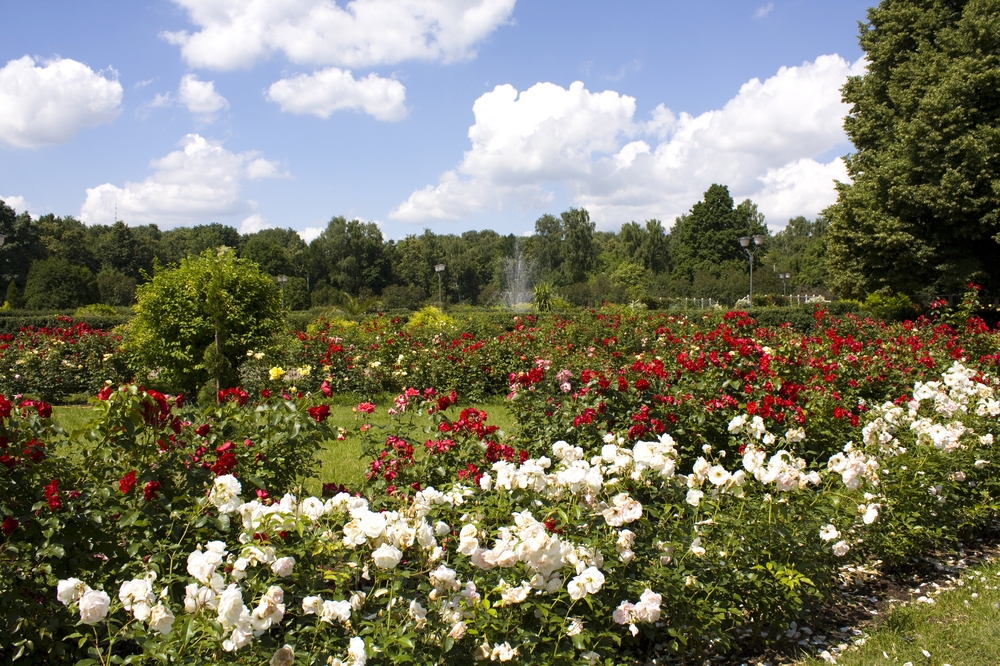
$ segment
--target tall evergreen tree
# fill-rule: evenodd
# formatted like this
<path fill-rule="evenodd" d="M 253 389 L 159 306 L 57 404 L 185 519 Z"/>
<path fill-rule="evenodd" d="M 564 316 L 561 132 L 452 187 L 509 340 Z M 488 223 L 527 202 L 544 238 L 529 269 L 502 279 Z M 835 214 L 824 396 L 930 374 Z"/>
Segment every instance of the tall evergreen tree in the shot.
<path fill-rule="evenodd" d="M 869 62 L 867 74 L 849 79 L 843 90 L 844 101 L 853 105 L 844 126 L 857 151 L 846 159 L 853 184 L 838 184 L 838 201 L 824 213 L 831 221 L 829 252 L 833 286 L 843 296 L 859 297 L 880 290 L 914 293 L 956 290 L 970 278 L 1000 289 L 1000 0 L 885 0 L 868 12 L 868 22 L 861 26 L 860 43 Z"/>
<path fill-rule="evenodd" d="M 720 270 L 728 266 L 746 265 L 747 259 L 738 242 L 739 237 L 768 233 L 763 217 L 751 201 L 747 199 L 736 207 L 726 185 L 713 184 L 705 193 L 702 201 L 697 202 L 689 213 L 678 218 L 669 237 L 670 255 L 674 263 L 673 275 L 688 281 L 693 279 L 695 272 L 701 271 L 717 275 Z"/>

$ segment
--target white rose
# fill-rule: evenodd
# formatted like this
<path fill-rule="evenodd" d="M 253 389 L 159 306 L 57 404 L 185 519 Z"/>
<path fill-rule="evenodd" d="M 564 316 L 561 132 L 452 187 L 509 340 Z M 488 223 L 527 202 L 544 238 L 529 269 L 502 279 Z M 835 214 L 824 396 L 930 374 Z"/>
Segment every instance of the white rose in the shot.
<path fill-rule="evenodd" d="M 87 586 L 80 580 L 76 578 L 70 578 L 68 579 L 59 581 L 57 587 L 57 599 L 66 606 L 80 599 L 87 590 Z"/>
<path fill-rule="evenodd" d="M 833 545 L 832 550 L 834 554 L 838 557 L 842 557 L 847 554 L 850 548 L 846 541 L 842 540 Z"/>
<path fill-rule="evenodd" d="M 285 577 L 291 575 L 295 564 L 295 558 L 288 556 L 277 559 L 273 562 L 271 566 L 272 571 L 279 577 Z"/>
<path fill-rule="evenodd" d="M 820 535 L 821 540 L 826 541 L 830 541 L 839 537 L 840 533 L 833 524 L 828 524 L 820 529 Z"/>
<path fill-rule="evenodd" d="M 459 640 L 465 636 L 467 629 L 467 625 L 463 622 L 459 621 L 453 625 L 451 629 L 447 635 L 454 640 Z"/>
<path fill-rule="evenodd" d="M 402 552 L 397 548 L 389 544 L 383 544 L 371 554 L 376 566 L 382 569 L 392 569 L 396 567 L 402 558 Z"/>
<path fill-rule="evenodd" d="M 209 496 L 209 501 L 219 509 L 221 513 L 226 514 L 231 513 L 236 511 L 241 503 L 240 495 L 242 488 L 241 484 L 233 475 L 227 474 L 216 478 Z"/>
<path fill-rule="evenodd" d="M 875 522 L 879 515 L 879 511 L 880 506 L 877 504 L 870 504 L 867 508 L 863 516 L 863 520 L 864 524 L 869 525 Z"/>
<path fill-rule="evenodd" d="M 149 615 L 149 628 L 163 635 L 170 633 L 175 617 L 169 608 L 162 603 L 158 603 L 151 611 Z"/>
<path fill-rule="evenodd" d="M 302 607 L 304 614 L 310 615 L 317 614 L 321 611 L 324 602 L 320 596 L 306 596 L 302 602 Z"/>
<path fill-rule="evenodd" d="M 367 660 L 364 640 L 360 637 L 352 637 L 349 642 L 348 653 L 348 663 L 352 666 L 364 666 Z"/>
<path fill-rule="evenodd" d="M 293 666 L 294 662 L 294 650 L 290 645 L 286 644 L 284 646 L 276 651 L 269 662 L 269 666 Z"/>
<path fill-rule="evenodd" d="M 704 547 L 701 546 L 701 538 L 697 536 L 693 541 L 690 547 L 690 552 L 696 556 L 700 557 L 705 555 L 706 551 Z"/>
<path fill-rule="evenodd" d="M 335 620 L 344 623 L 350 623 L 352 607 L 349 601 L 334 601 L 328 600 L 322 602 L 322 607 L 320 611 L 320 620 L 331 623 Z"/>
<path fill-rule="evenodd" d="M 102 620 L 106 617 L 110 603 L 110 597 L 103 591 L 92 590 L 88 588 L 79 599 L 79 610 L 82 623 L 92 625 Z"/>
<path fill-rule="evenodd" d="M 244 609 L 241 589 L 234 584 L 230 584 L 228 588 L 220 595 L 218 606 L 218 620 L 223 626 L 227 628 L 236 626 Z"/>
<path fill-rule="evenodd" d="M 384 535 L 386 526 L 386 522 L 385 518 L 382 514 L 370 512 L 361 518 L 361 522 L 360 526 L 363 533 L 370 539 L 374 540 Z"/>
<path fill-rule="evenodd" d="M 300 509 L 302 513 L 312 520 L 316 521 L 325 514 L 326 510 L 323 502 L 317 498 L 313 497 L 310 497 L 301 502 Z"/>
<path fill-rule="evenodd" d="M 692 489 L 687 492 L 685 500 L 690 505 L 695 507 L 699 506 L 701 500 L 704 494 L 701 490 Z"/>

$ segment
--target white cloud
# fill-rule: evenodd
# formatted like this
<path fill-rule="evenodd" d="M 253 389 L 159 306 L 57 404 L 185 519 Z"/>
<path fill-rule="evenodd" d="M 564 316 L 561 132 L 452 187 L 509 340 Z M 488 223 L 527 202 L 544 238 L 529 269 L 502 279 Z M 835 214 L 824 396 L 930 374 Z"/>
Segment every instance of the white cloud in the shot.
<path fill-rule="evenodd" d="M 0 141 L 16 147 L 29 148 L 65 142 L 82 129 L 112 122 L 119 115 L 123 89 L 112 70 L 110 79 L 75 60 L 58 58 L 45 62 L 39 67 L 33 57 L 27 56 L 9 61 L 0 71 Z"/>
<path fill-rule="evenodd" d="M 211 123 L 216 120 L 219 112 L 229 108 L 229 102 L 215 90 L 213 81 L 200 81 L 195 74 L 188 73 L 181 78 L 176 96 L 170 92 L 156 94 L 153 99 L 140 105 L 136 114 L 144 118 L 148 115 L 150 109 L 169 107 L 178 103 L 186 107 L 200 123 Z"/>
<path fill-rule="evenodd" d="M 178 98 L 183 105 L 202 122 L 213 122 L 220 111 L 230 108 L 227 100 L 215 91 L 214 82 L 199 80 L 196 75 L 189 73 L 183 76 L 180 82 L 178 90 Z"/>
<path fill-rule="evenodd" d="M 21 213 L 26 212 L 29 208 L 28 202 L 21 196 L 0 196 L 0 199 L 9 207 L 17 213 Z"/>
<path fill-rule="evenodd" d="M 255 213 L 242 220 L 239 230 L 241 234 L 251 234 L 256 233 L 264 229 L 273 228 L 274 226 L 266 221 L 259 213 Z"/>
<path fill-rule="evenodd" d="M 320 235 L 324 229 L 320 227 L 308 227 L 297 232 L 301 239 L 307 243 L 309 243 Z"/>
<path fill-rule="evenodd" d="M 754 16 L 757 18 L 764 18 L 772 12 L 774 8 L 774 4 L 775 3 L 771 2 L 766 5 L 759 7 L 755 12 Z"/>
<path fill-rule="evenodd" d="M 86 189 L 87 196 L 80 213 L 80 219 L 87 224 L 107 224 L 113 222 L 116 204 L 118 217 L 131 224 L 155 223 L 164 228 L 253 212 L 254 202 L 242 198 L 242 182 L 247 179 L 279 176 L 276 165 L 265 160 L 256 152 L 233 153 L 225 149 L 220 142 L 209 140 L 197 134 L 189 134 L 178 143 L 182 148 L 149 163 L 155 173 L 139 183 L 126 182 L 122 188 L 109 183 Z"/>
<path fill-rule="evenodd" d="M 303 74 L 280 80 L 271 85 L 267 93 L 267 98 L 279 104 L 283 111 L 299 114 L 311 114 L 325 119 L 337 110 L 353 110 L 362 111 L 380 120 L 392 122 L 402 120 L 407 114 L 405 103 L 405 87 L 396 80 L 379 77 L 373 73 L 362 79 L 355 79 L 350 71 L 331 67 L 309 75 Z"/>
<path fill-rule="evenodd" d="M 191 21 L 200 29 L 195 32 L 164 32 L 161 37 L 180 47 L 183 57 L 193 67 L 225 70 L 248 67 L 276 52 L 282 52 L 292 63 L 356 67 L 391 64 L 411 59 L 451 61 L 473 58 L 475 45 L 509 20 L 516 0 L 351 0 L 341 7 L 333 0 L 173 0 L 187 11 Z"/>
<path fill-rule="evenodd" d="M 542 82 L 519 94 L 512 86 L 500 86 L 479 98 L 474 105 L 475 123 L 468 132 L 473 145 L 457 168 L 444 174 L 438 185 L 418 190 L 389 214 L 391 218 L 411 222 L 458 218 L 493 209 L 529 205 L 552 197 L 549 184 L 560 183 L 576 205 L 586 206 L 601 227 L 612 228 L 626 221 L 656 217 L 668 224 L 691 207 L 711 183 L 726 183 L 737 200 L 750 197 L 776 225 L 794 214 L 813 216 L 836 199 L 832 179 L 846 179 L 846 172 L 839 158 L 823 165 L 816 158 L 847 143 L 841 124 L 848 107 L 841 102 L 839 89 L 848 75 L 863 72 L 864 61 L 851 65 L 835 54 L 795 67 L 784 67 L 766 81 L 751 80 L 722 108 L 694 116 L 674 113 L 660 104 L 645 121 L 635 121 L 635 99 L 610 91 L 591 93 L 578 81 L 568 89 Z"/>

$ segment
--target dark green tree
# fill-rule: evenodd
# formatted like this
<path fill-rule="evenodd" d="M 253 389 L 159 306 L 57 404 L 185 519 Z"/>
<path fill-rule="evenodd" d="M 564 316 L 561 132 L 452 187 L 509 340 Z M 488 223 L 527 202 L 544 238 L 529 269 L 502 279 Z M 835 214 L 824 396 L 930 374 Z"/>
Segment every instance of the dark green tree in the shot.
<path fill-rule="evenodd" d="M 824 213 L 831 221 L 829 251 L 833 285 L 842 296 L 861 297 L 874 291 L 934 292 L 959 290 L 970 278 L 1000 289 L 1000 81 L 1000 0 L 885 0 L 870 10 L 860 32 L 860 44 L 870 64 L 865 75 L 851 78 L 843 88 L 843 100 L 852 105 L 844 126 L 857 151 L 845 158 L 853 183 L 838 184 L 838 201 Z"/>
<path fill-rule="evenodd" d="M 703 199 L 694 205 L 689 213 L 678 218 L 669 236 L 669 253 L 674 266 L 671 276 L 691 282 L 696 272 L 706 272 L 717 276 L 727 267 L 739 266 L 748 267 L 748 259 L 737 241 L 741 237 L 768 233 L 763 217 L 751 201 L 747 199 L 736 207 L 727 186 L 714 184 L 705 192 Z"/>
<path fill-rule="evenodd" d="M 6 285 L 13 281 L 23 288 L 33 262 L 45 258 L 48 253 L 38 233 L 37 228 L 27 213 L 17 214 L 0 199 L 0 233 L 5 235 L 4 245 L 0 249 L 0 280 Z"/>
<path fill-rule="evenodd" d="M 25 307 L 32 310 L 63 309 L 73 308 L 97 302 L 99 297 L 94 276 L 87 267 L 72 264 L 62 257 L 51 257 L 33 263 L 28 274 L 24 294 Z"/>
<path fill-rule="evenodd" d="M 331 219 L 326 228 L 309 246 L 308 261 L 311 279 L 324 279 L 337 289 L 353 294 L 360 294 L 363 288 L 369 293 L 378 293 L 390 283 L 392 267 L 387 254 L 382 232 L 375 223 L 350 220 L 338 216 Z"/>
<path fill-rule="evenodd" d="M 582 208 L 578 209 L 573 208 L 560 214 L 563 232 L 562 263 L 563 278 L 565 285 L 584 281 L 595 266 L 598 254 L 594 241 L 594 233 L 595 225 L 590 219 L 588 211 Z"/>

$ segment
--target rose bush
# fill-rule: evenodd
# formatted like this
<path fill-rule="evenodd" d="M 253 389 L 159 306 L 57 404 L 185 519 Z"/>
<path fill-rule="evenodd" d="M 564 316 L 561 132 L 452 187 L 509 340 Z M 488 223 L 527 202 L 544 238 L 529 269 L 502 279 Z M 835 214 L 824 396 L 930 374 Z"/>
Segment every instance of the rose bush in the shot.
<path fill-rule="evenodd" d="M 250 356 L 243 367 L 250 386 L 222 391 L 219 404 L 201 408 L 137 386 L 102 388 L 92 423 L 75 443 L 51 423 L 45 403 L 2 400 L 3 530 L 0 642 L 3 658 L 29 661 L 144 660 L 183 663 L 470 663 L 478 660 L 533 664 L 645 662 L 651 656 L 690 661 L 750 643 L 775 641 L 832 598 L 843 568 L 880 560 L 894 567 L 928 549 L 947 547 L 995 517 L 998 416 L 996 334 L 978 320 L 888 324 L 816 311 L 813 332 L 761 327 L 745 312 L 701 320 L 621 312 L 568 319 L 517 319 L 509 331 L 426 331 L 381 317 L 358 327 L 336 323 L 300 335 L 286 357 Z M 327 439 L 358 438 L 369 464 L 365 487 L 320 498 L 302 496 L 296 484 L 312 470 L 315 450 Z M 354 423 L 332 423 L 327 399 L 346 389 L 370 395 L 398 386 L 385 426 L 368 400 L 356 404 Z M 480 396 L 503 391 L 518 423 L 509 433 L 494 427 L 486 410 L 461 404 L 463 386 Z"/>

